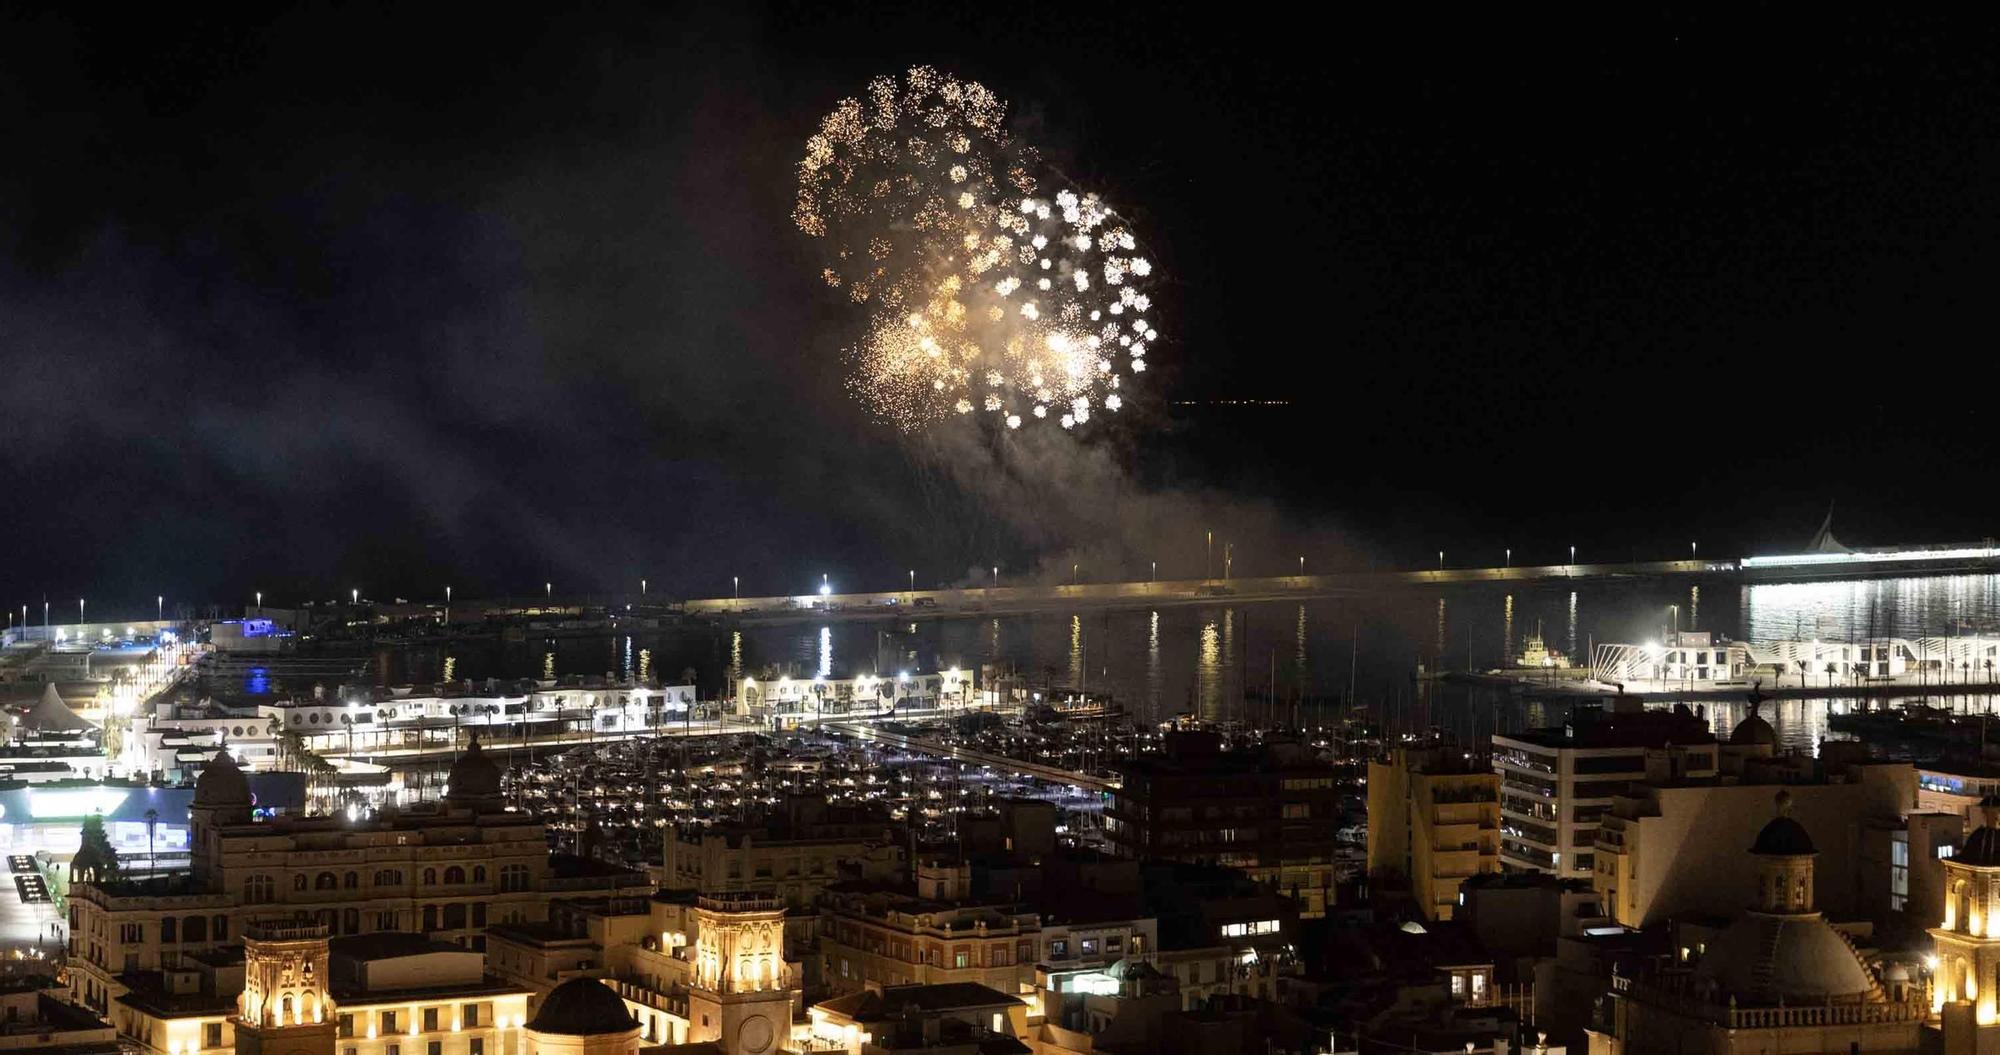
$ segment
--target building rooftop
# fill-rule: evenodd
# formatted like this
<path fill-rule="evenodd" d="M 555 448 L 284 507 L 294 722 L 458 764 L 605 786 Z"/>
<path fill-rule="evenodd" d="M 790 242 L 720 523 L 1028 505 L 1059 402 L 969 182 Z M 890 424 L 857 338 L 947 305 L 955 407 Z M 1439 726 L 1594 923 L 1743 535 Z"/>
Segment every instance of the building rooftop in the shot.
<path fill-rule="evenodd" d="M 1591 705 L 1578 705 L 1564 726 L 1494 735 L 1495 741 L 1508 740 L 1550 749 L 1632 749 L 1716 743 L 1716 739 L 1705 721 L 1682 704 L 1666 710 L 1623 709 L 1607 710 Z"/>
<path fill-rule="evenodd" d="M 912 1008 L 923 1013 L 1008 1007 L 1022 1005 L 1022 1000 L 977 983 L 956 982 L 925 985 L 891 986 L 878 991 L 870 990 L 846 994 L 823 1001 L 813 1006 L 829 1012 L 842 1015 L 858 1023 L 886 1021 L 901 1018 L 905 1010 Z"/>

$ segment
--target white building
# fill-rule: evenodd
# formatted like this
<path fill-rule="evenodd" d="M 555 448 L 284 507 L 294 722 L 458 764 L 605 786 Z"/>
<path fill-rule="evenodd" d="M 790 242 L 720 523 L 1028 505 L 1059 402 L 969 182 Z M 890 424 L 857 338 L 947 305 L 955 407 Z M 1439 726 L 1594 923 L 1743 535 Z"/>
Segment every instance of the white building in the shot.
<path fill-rule="evenodd" d="M 844 679 L 823 677 L 801 678 L 782 676 L 775 679 L 739 678 L 732 687 L 733 710 L 738 716 L 763 718 L 774 722 L 858 713 L 872 714 L 896 710 L 970 706 L 979 702 L 975 674 L 954 668 L 941 672 L 912 674 L 904 671 L 893 676 L 868 674 Z"/>
<path fill-rule="evenodd" d="M 1612 710 L 1579 704 L 1564 727 L 1493 736 L 1493 766 L 1500 776 L 1501 829 L 1500 858 L 1504 870 L 1540 871 L 1588 882 L 1593 878 L 1598 823 L 1629 785 L 1647 777 L 1647 753 L 1672 747 L 1679 777 L 1712 777 L 1717 773 L 1718 747 L 1705 721 L 1680 705 L 1671 710 L 1645 710 L 1634 701 L 1620 701 Z"/>

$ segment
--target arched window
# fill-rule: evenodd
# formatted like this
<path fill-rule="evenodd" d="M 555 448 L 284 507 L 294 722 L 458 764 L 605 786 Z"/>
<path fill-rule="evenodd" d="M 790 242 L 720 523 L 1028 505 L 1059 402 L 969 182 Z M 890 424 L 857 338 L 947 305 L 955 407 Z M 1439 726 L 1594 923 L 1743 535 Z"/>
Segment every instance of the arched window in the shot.
<path fill-rule="evenodd" d="M 455 903 L 445 906 L 443 914 L 443 924 L 445 930 L 455 930 L 465 928 L 467 920 L 467 910 L 464 904 Z"/>
<path fill-rule="evenodd" d="M 526 865 L 518 864 L 511 864 L 502 867 L 500 871 L 500 890 L 505 891 L 519 891 L 529 889 L 529 871 Z"/>
<path fill-rule="evenodd" d="M 426 933 L 437 930 L 437 907 L 433 905 L 424 905 L 422 911 L 422 930 Z"/>
<path fill-rule="evenodd" d="M 423 872 L 423 883 L 427 886 L 435 886 L 438 880 L 436 868 L 425 868 Z"/>
<path fill-rule="evenodd" d="M 374 878 L 375 886 L 401 886 L 402 878 L 400 872 L 396 870 L 385 869 L 376 871 Z"/>
<path fill-rule="evenodd" d="M 266 903 L 274 900 L 274 886 L 271 876 L 259 874 L 248 877 L 244 884 L 244 902 L 249 903 Z"/>
<path fill-rule="evenodd" d="M 334 890 L 339 888 L 339 879 L 333 872 L 322 872 L 315 878 L 315 890 Z"/>
<path fill-rule="evenodd" d="M 206 917 L 196 915 L 187 917 L 182 922 L 181 930 L 184 942 L 206 942 L 208 930 Z"/>
<path fill-rule="evenodd" d="M 450 866 L 445 870 L 444 877 L 445 884 L 462 884 L 465 880 L 465 873 L 463 868 L 458 866 Z"/>
<path fill-rule="evenodd" d="M 160 937 L 163 942 L 177 942 L 177 920 L 171 916 L 160 919 Z"/>
<path fill-rule="evenodd" d="M 295 891 L 303 891 L 307 889 L 308 883 L 307 878 L 301 873 L 294 875 L 293 885 Z"/>
<path fill-rule="evenodd" d="M 482 865 L 476 865 L 473 869 L 473 882 L 484 883 L 487 879 L 487 869 Z"/>
<path fill-rule="evenodd" d="M 294 1000 L 289 994 L 282 998 L 280 1024 L 291 1024 L 294 1018 Z"/>
<path fill-rule="evenodd" d="M 345 889 L 358 889 L 359 883 L 359 876 L 357 872 L 353 871 L 345 872 L 343 884 Z"/>
<path fill-rule="evenodd" d="M 347 908 L 343 914 L 342 934 L 354 934 L 359 933 L 361 926 L 361 919 L 359 910 L 354 908 Z"/>

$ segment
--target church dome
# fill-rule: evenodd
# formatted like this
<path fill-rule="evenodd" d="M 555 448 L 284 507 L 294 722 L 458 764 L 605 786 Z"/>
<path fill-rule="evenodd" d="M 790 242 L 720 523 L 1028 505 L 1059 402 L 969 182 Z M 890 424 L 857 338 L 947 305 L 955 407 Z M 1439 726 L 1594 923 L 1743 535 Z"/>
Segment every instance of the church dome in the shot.
<path fill-rule="evenodd" d="M 537 1012 L 526 1028 L 532 1032 L 573 1036 L 592 1036 L 622 1033 L 639 1027 L 628 1011 L 622 999 L 600 980 L 578 976 L 555 987 L 543 1000 Z"/>
<path fill-rule="evenodd" d="M 447 796 L 452 799 L 469 799 L 498 798 L 501 793 L 501 769 L 481 751 L 476 731 L 466 751 L 450 768 L 447 783 Z"/>
<path fill-rule="evenodd" d="M 1803 856 L 1816 854 L 1816 849 L 1810 836 L 1801 824 L 1789 816 L 1791 797 L 1789 791 L 1780 790 L 1776 798 L 1778 815 L 1760 830 L 1750 850 L 1752 854 L 1763 856 Z"/>
<path fill-rule="evenodd" d="M 254 801 L 246 777 L 230 755 L 225 745 L 204 767 L 197 781 L 192 805 L 198 807 L 250 807 Z"/>
<path fill-rule="evenodd" d="M 1852 946 L 1817 913 L 1788 916 L 1753 912 L 1742 915 L 1709 944 L 1696 974 L 1715 983 L 1722 998 L 1732 997 L 1744 1004 L 1808 1003 L 1867 999 L 1874 990 L 1874 982 Z"/>
<path fill-rule="evenodd" d="M 1731 733 L 1728 742 L 1729 746 L 1776 746 L 1777 742 L 1775 731 L 1771 724 L 1753 711 L 1737 724 Z"/>

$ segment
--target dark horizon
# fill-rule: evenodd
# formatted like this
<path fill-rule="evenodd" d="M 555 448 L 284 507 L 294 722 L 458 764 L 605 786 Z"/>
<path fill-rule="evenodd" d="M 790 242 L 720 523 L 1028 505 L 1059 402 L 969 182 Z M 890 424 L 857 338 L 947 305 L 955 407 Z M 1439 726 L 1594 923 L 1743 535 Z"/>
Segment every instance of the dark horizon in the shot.
<path fill-rule="evenodd" d="M 1841 15 L 1804 26 L 1775 12 L 1413 24 L 1355 20 L 1291 32 L 1251 14 L 1227 26 L 1187 14 L 783 5 L 760 12 L 599 10 L 526 24 L 382 9 L 295 9 L 245 23 L 211 15 L 11 14 L 0 20 L 0 108 L 19 145 L 0 166 L 0 442 L 9 470 L 0 606 L 84 596 L 149 612 L 154 594 L 232 605 L 250 598 L 465 595 L 634 589 L 691 596 L 809 587 L 822 572 L 872 587 L 956 581 L 995 563 L 1020 577 L 1085 559 L 1106 577 L 1141 561 L 1199 562 L 1204 529 L 1239 542 L 1238 576 L 1347 565 L 1528 560 L 1661 558 L 1779 551 L 1804 545 L 1830 506 L 1849 545 L 1968 541 L 2000 533 L 1978 470 L 1993 444 L 1980 362 L 1996 240 L 1997 63 L 1965 25 L 1943 18 Z M 788 217 L 801 142 L 837 99 L 918 62 L 982 81 L 1010 102 L 1013 123 L 1070 176 L 1114 200 L 1161 255 L 1164 344 L 1134 412 L 1072 450 L 1026 439 L 993 461 L 1008 488 L 986 490 L 987 463 L 911 442 L 868 419 L 842 389 L 840 356 L 862 319 L 826 290 Z"/>

